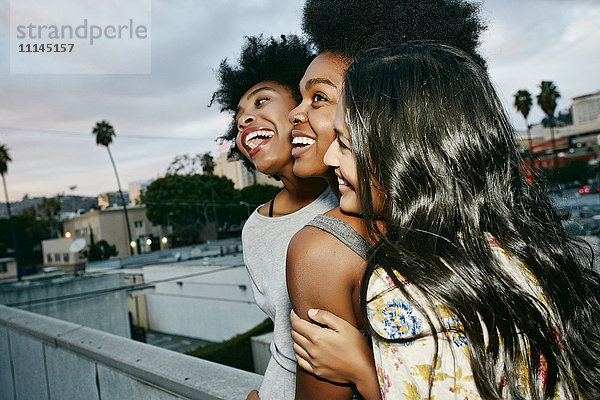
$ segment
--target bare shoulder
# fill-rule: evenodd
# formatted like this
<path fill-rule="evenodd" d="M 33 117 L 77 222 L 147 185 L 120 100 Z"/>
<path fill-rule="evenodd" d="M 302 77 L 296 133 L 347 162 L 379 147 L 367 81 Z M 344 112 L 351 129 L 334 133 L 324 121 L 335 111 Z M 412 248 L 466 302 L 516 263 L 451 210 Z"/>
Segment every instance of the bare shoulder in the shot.
<path fill-rule="evenodd" d="M 287 256 L 287 284 L 291 303 L 299 316 L 311 308 L 327 309 L 348 320 L 354 320 L 353 301 L 355 291 L 364 271 L 365 263 L 362 258 L 331 234 L 315 227 L 307 226 L 296 233 L 289 244 Z"/>
<path fill-rule="evenodd" d="M 334 274 L 339 278 L 348 278 L 353 279 L 355 272 L 361 272 L 355 266 L 362 263 L 364 260 L 348 247 L 331 234 L 318 228 L 311 226 L 305 226 L 293 236 L 289 244 L 287 254 L 287 273 L 292 275 L 301 274 L 309 274 L 324 275 Z"/>

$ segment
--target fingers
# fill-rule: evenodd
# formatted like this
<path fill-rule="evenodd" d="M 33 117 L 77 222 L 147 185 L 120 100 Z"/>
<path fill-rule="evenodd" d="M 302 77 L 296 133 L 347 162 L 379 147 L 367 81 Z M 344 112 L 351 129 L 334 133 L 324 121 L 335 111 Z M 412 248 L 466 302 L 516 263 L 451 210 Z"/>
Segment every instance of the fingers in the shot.
<path fill-rule="evenodd" d="M 299 367 L 303 368 L 303 369 L 312 374 L 316 373 L 315 372 L 313 366 L 306 360 L 302 358 L 298 355 L 296 353 L 296 359 Z"/>
<path fill-rule="evenodd" d="M 311 358 L 307 351 L 296 343 L 293 346 L 294 352 L 299 365 L 300 365 L 306 370 L 310 372 L 314 372 L 314 366 Z"/>
<path fill-rule="evenodd" d="M 321 328 L 309 321 L 302 319 L 292 310 L 290 314 L 290 319 L 292 330 L 312 341 L 312 336 Z"/>
<path fill-rule="evenodd" d="M 324 310 L 314 309 L 310 309 L 308 312 L 308 316 L 315 322 L 321 325 L 326 326 L 333 330 L 338 331 L 342 329 L 352 325 L 343 319 L 328 311 Z"/>
<path fill-rule="evenodd" d="M 310 352 L 312 343 L 310 339 L 306 337 L 294 330 L 292 330 L 291 335 L 292 340 L 307 352 L 307 353 Z"/>
<path fill-rule="evenodd" d="M 260 398 L 257 390 L 252 390 L 248 395 L 246 400 L 260 400 Z"/>

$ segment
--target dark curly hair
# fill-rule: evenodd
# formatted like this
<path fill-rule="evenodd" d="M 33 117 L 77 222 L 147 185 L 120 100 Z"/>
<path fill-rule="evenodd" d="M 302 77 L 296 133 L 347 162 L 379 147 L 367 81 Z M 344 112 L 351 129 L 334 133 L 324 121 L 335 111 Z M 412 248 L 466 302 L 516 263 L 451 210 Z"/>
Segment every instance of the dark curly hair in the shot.
<path fill-rule="evenodd" d="M 227 111 L 235 115 L 240 99 L 246 91 L 259 82 L 273 81 L 290 88 L 295 98 L 300 101 L 298 85 L 307 67 L 315 55 L 313 48 L 308 42 L 295 35 L 281 35 L 279 39 L 258 36 L 245 37 L 245 42 L 242 47 L 240 57 L 236 64 L 231 65 L 226 58 L 220 63 L 217 73 L 219 87 L 213 94 L 209 107 L 216 103 L 221 107 L 221 111 Z M 236 121 L 232 120 L 227 132 L 219 138 L 234 142 L 227 159 L 242 159 L 249 169 L 254 169 L 253 165 L 244 157 L 235 144 L 235 139 L 238 133 Z"/>
<path fill-rule="evenodd" d="M 486 63 L 476 50 L 479 44 L 479 36 L 487 28 L 478 15 L 480 5 L 464 0 L 307 0 L 303 12 L 302 28 L 320 52 L 331 52 L 340 54 L 351 60 L 371 49 L 381 49 L 390 48 L 409 41 L 433 41 L 451 45 L 464 51 L 485 68 Z"/>

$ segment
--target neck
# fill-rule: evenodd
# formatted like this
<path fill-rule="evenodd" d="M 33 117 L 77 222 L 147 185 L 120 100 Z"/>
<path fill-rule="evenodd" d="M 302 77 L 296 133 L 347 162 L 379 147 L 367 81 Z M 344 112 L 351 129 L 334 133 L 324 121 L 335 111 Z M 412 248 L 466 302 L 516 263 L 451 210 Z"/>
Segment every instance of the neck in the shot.
<path fill-rule="evenodd" d="M 322 178 L 299 178 L 292 174 L 292 176 L 279 176 L 288 194 L 290 203 L 294 203 L 300 205 L 302 207 L 311 202 L 326 190 L 328 182 Z"/>
<path fill-rule="evenodd" d="M 324 177 L 325 180 L 334 194 L 338 200 L 339 201 L 341 197 L 341 194 L 339 190 L 339 185 L 337 179 L 337 177 L 332 173 Z"/>

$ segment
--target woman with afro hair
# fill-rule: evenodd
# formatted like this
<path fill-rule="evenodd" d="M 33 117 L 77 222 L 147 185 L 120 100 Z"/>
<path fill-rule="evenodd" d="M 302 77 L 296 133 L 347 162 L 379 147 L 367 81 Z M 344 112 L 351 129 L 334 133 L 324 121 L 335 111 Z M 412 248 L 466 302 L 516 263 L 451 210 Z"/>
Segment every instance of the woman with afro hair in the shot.
<path fill-rule="evenodd" d="M 477 52 L 479 36 L 485 28 L 478 15 L 478 5 L 464 0 L 308 0 L 304 8 L 303 29 L 320 53 L 310 64 L 300 82 L 301 103 L 288 115 L 294 126 L 292 137 L 294 162 L 293 171 L 299 177 L 308 178 L 320 176 L 328 180 L 332 188 L 338 188 L 343 194 L 348 188 L 347 183 L 333 174 L 333 169 L 323 163 L 324 155 L 335 138 L 333 123 L 338 101 L 342 92 L 345 72 L 353 59 L 374 48 L 387 48 L 413 40 L 435 41 L 453 45 L 463 50 L 485 67 L 485 62 Z M 348 332 L 363 337 L 354 348 L 344 347 L 343 352 L 332 358 L 331 350 L 335 345 L 319 349 L 329 355 L 318 359 L 327 366 L 317 369 L 305 362 L 302 345 L 295 344 L 296 357 L 301 367 L 297 371 L 296 399 L 350 399 L 355 391 L 367 398 L 379 398 L 379 391 L 372 352 L 366 338 L 361 336 L 358 329 L 363 328 L 359 302 L 360 285 L 366 265 L 365 258 L 372 239 L 362 218 L 335 208 L 322 216 L 318 216 L 292 238 L 287 253 L 287 286 L 293 309 L 299 318 L 292 314 L 292 326 L 310 322 L 309 309 L 326 310 L 344 320 L 352 327 Z M 302 341 L 303 337 L 297 332 L 291 332 L 294 341 Z M 319 342 L 323 332 L 317 331 L 315 342 Z"/>
<path fill-rule="evenodd" d="M 289 112 L 299 102 L 298 83 L 307 66 L 314 57 L 310 46 L 296 36 L 290 35 L 277 40 L 272 38 L 266 39 L 261 36 L 246 38 L 238 64 L 233 66 L 224 59 L 218 70 L 219 89 L 213 94 L 212 103 L 218 103 L 223 111 L 230 111 L 233 117 L 230 131 L 222 138 L 235 142 L 229 157 L 242 157 L 247 165 L 280 180 L 285 186 L 272 200 L 256 209 L 245 223 L 242 233 L 244 262 L 248 270 L 256 303 L 274 322 L 273 341 L 271 345 L 271 357 L 259 391 L 260 398 L 267 400 L 290 399 L 294 398 L 296 364 L 290 335 L 291 329 L 289 315 L 291 308 L 287 292 L 285 273 L 285 259 L 287 246 L 291 237 L 316 215 L 323 213 L 338 205 L 336 197 L 322 178 L 298 178 L 293 172 L 291 136 L 292 125 L 287 118 Z M 258 394 L 254 390 L 247 398 L 256 398 Z"/>

